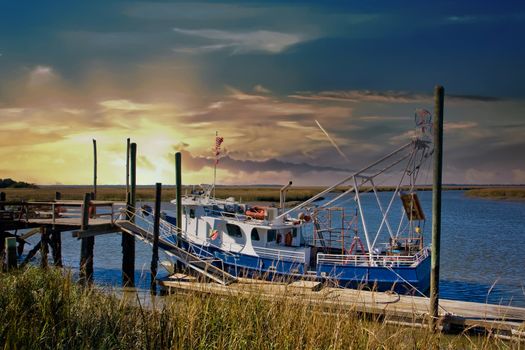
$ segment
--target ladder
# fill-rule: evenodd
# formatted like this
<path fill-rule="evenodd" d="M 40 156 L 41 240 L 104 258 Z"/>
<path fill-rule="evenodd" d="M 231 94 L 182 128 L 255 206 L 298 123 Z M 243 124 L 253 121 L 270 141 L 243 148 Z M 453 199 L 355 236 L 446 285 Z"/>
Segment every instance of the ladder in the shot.
<path fill-rule="evenodd" d="M 223 267 L 223 261 L 214 257 L 211 253 L 207 252 L 207 256 L 203 258 L 202 254 L 195 254 L 183 249 L 165 238 L 164 235 L 159 235 L 159 248 L 163 250 L 168 254 L 192 270 L 222 285 L 228 285 L 237 281 L 236 277 L 230 274 L 221 268 L 213 264 L 219 262 Z M 153 244 L 153 231 L 152 226 L 148 226 L 148 228 L 144 228 L 128 220 L 118 220 L 114 223 L 123 231 L 139 238 L 150 244 Z M 162 225 L 172 225 L 163 220 Z M 183 239 L 178 236 L 177 239 Z M 190 241 L 186 243 L 191 245 Z"/>

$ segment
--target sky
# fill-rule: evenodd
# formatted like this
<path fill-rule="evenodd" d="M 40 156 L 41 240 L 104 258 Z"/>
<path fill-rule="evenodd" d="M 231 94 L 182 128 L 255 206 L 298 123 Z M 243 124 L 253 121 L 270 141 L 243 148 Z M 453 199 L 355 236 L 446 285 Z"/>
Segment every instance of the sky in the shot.
<path fill-rule="evenodd" d="M 438 84 L 445 86 L 444 182 L 466 184 L 498 183 L 525 184 L 525 3 L 518 1 L 268 1 L 213 2 L 49 1 L 0 0 L 0 177 L 43 184 L 89 184 L 92 180 L 92 139 L 97 139 L 99 184 L 125 184 L 126 137 L 138 144 L 138 184 L 174 183 L 174 152 L 182 151 L 184 184 L 210 183 L 213 179 L 215 131 L 225 138 L 216 176 L 218 184 L 284 184 L 290 180 L 299 185 L 328 185 L 409 141 L 415 129 L 414 112 L 418 107 L 433 111 L 433 87 Z M 347 157 L 343 158 L 315 123 L 317 119 Z"/>

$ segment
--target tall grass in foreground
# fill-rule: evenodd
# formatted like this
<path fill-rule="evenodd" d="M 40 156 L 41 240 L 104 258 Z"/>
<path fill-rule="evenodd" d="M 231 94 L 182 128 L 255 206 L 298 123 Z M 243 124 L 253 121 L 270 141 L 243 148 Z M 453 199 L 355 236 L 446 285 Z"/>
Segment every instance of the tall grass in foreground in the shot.
<path fill-rule="evenodd" d="M 210 295 L 179 295 L 163 298 L 162 306 L 144 308 L 123 298 L 91 288 L 83 289 L 72 282 L 69 276 L 63 276 L 60 270 L 48 270 L 44 272 L 35 268 L 30 268 L 13 274 L 0 274 L 0 344 L 4 344 L 4 349 L 34 349 L 38 348 L 91 349 L 115 348 L 122 349 L 363 349 L 428 349 L 432 342 L 439 342 L 442 348 L 507 348 L 517 344 L 507 343 L 488 337 L 449 336 L 435 335 L 424 329 L 404 328 L 363 320 L 347 309 L 336 307 L 330 314 L 305 300 L 297 302 L 285 297 L 276 297 L 274 301 L 265 301 L 256 295 L 245 297 L 221 297 Z"/>

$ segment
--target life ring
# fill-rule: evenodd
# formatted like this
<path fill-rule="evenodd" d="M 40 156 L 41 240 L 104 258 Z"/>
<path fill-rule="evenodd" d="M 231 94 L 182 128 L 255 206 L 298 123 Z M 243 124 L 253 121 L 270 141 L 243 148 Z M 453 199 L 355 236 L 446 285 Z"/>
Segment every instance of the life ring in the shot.
<path fill-rule="evenodd" d="M 291 232 L 287 232 L 289 233 L 286 233 L 284 243 L 285 241 L 285 246 L 291 246 L 292 244 L 293 237 Z"/>
<path fill-rule="evenodd" d="M 210 239 L 212 240 L 216 240 L 218 238 L 219 234 L 218 230 L 212 230 L 210 233 Z"/>
<path fill-rule="evenodd" d="M 266 214 L 266 209 L 263 207 L 254 206 L 254 207 L 248 209 L 245 213 L 246 215 L 255 219 L 262 220 L 265 218 Z"/>

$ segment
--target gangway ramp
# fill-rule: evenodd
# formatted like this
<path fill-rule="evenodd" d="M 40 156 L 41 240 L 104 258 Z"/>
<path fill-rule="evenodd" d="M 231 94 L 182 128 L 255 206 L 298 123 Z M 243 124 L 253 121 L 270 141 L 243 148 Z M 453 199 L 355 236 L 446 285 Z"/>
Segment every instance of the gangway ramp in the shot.
<path fill-rule="evenodd" d="M 178 246 L 164 237 L 160 236 L 159 239 L 159 248 L 165 251 L 168 255 L 172 256 L 186 266 L 197 273 L 223 285 L 228 285 L 237 281 L 236 277 L 230 274 L 223 269 L 213 264 L 213 263 L 218 262 L 222 264 L 222 260 L 216 258 L 209 253 L 205 257 L 194 254 Z M 121 230 L 137 237 L 145 241 L 152 245 L 154 236 L 152 231 L 149 227 L 146 229 L 128 220 L 117 220 L 115 223 Z"/>

